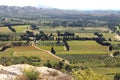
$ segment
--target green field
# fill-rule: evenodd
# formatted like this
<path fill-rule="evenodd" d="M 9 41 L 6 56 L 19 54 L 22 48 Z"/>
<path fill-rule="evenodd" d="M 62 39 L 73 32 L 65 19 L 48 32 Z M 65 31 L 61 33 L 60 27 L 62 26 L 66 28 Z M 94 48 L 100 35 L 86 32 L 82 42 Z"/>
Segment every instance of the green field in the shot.
<path fill-rule="evenodd" d="M 94 32 L 104 32 L 108 30 L 106 27 L 66 27 L 66 28 L 62 26 L 57 26 L 54 28 L 53 28 L 49 26 L 39 26 L 39 29 L 44 32 L 57 32 L 55 31 L 65 32 L 66 31 L 78 33 L 80 32 L 84 32 L 85 34 L 85 32 L 89 33 L 89 32 L 93 33 Z"/>
<path fill-rule="evenodd" d="M 0 57 L 6 56 L 4 57 L 21 56 L 26 56 L 28 57 L 33 56 L 38 57 L 41 59 L 40 63 L 41 65 L 47 62 L 48 60 L 52 63 L 53 63 L 61 60 L 52 55 L 47 52 L 48 51 L 51 51 L 52 46 L 56 52 L 55 55 L 60 57 L 65 60 L 69 61 L 70 65 L 73 66 L 86 66 L 90 67 L 97 73 L 105 75 L 111 79 L 109 80 L 112 80 L 115 73 L 120 72 L 119 67 L 118 69 L 120 62 L 120 58 L 118 57 L 111 58 L 110 54 L 117 50 L 115 50 L 109 51 L 109 46 L 103 46 L 97 43 L 96 41 L 92 40 L 68 40 L 67 42 L 69 46 L 69 51 L 66 51 L 62 41 L 61 39 L 60 44 L 56 44 L 57 42 L 58 41 L 50 40 L 46 40 L 42 41 L 35 41 L 38 43 L 34 44 L 41 49 L 36 48 L 32 46 L 26 46 L 16 47 L 12 47 L 3 52 L 0 52 Z M 98 28 L 92 27 L 78 27 L 72 28 L 74 27 L 69 27 L 65 28 L 61 26 L 59 27 L 51 28 L 53 27 L 41 27 L 40 25 L 39 30 L 32 30 L 30 31 L 37 32 L 42 31 L 46 33 L 46 34 L 51 33 L 54 35 L 51 37 L 56 37 L 56 32 L 59 31 L 62 33 L 66 32 L 64 31 L 74 32 L 76 36 L 77 35 L 82 38 L 97 38 L 96 34 L 95 36 L 94 33 L 94 32 L 98 32 L 102 33 L 104 38 L 110 43 L 113 45 L 118 45 L 119 43 L 115 37 L 114 36 L 115 34 L 107 32 L 109 30 L 105 27 L 96 27 Z M 29 25 L 21 25 L 19 26 L 12 26 L 16 31 L 18 33 L 22 33 L 29 28 Z M 0 31 L 1 33 L 3 29 L 3 32 L 12 32 L 6 27 L 0 27 Z M 110 38 L 111 40 L 111 41 L 109 40 Z M 116 49 L 119 50 L 120 50 L 120 49 Z M 46 51 L 44 51 L 45 49 Z M 106 72 L 103 72 L 104 71 Z"/>
<path fill-rule="evenodd" d="M 15 56 L 28 56 L 26 57 L 34 56 L 38 57 L 42 60 L 41 63 L 42 64 L 46 63 L 48 59 L 51 63 L 53 63 L 57 61 L 61 61 L 50 54 L 47 53 L 38 49 L 31 46 L 24 46 L 22 47 L 8 48 L 10 49 L 6 50 L 6 52 L 0 52 L 1 53 L 0 56 L 3 57 L 3 56 L 7 57 L 8 55 L 8 57 Z"/>
<path fill-rule="evenodd" d="M 85 32 L 87 33 L 75 33 L 75 35 L 78 35 L 80 37 L 85 37 L 90 38 L 97 37 L 97 36 L 93 34 L 95 33 L 89 33 Z"/>
<path fill-rule="evenodd" d="M 59 53 L 57 54 L 104 54 L 109 53 L 108 48 L 107 46 L 102 46 L 94 41 L 68 41 L 68 43 L 70 47 L 70 51 L 57 52 Z"/>
<path fill-rule="evenodd" d="M 120 68 L 118 67 L 114 67 L 112 68 L 92 68 L 95 72 L 96 73 L 105 75 L 110 79 L 108 80 L 113 80 L 114 76 L 116 73 L 120 73 Z"/>
<path fill-rule="evenodd" d="M 11 26 L 17 31 L 15 32 L 19 32 L 20 33 L 25 31 L 30 25 L 21 25 L 17 26 Z"/>
<path fill-rule="evenodd" d="M 7 27 L 0 27 L 0 33 L 8 33 L 13 32 Z"/>
<path fill-rule="evenodd" d="M 70 47 L 70 51 L 68 51 L 64 50 L 64 46 L 53 46 L 55 49 L 57 54 L 105 54 L 109 53 L 108 48 L 107 46 L 102 46 L 94 41 L 68 41 L 68 43 Z M 52 46 L 48 46 L 38 45 L 39 47 L 47 50 L 50 50 Z M 46 42 L 47 44 L 47 41 Z"/>
<path fill-rule="evenodd" d="M 111 39 L 113 41 L 117 40 L 114 36 L 116 35 L 112 33 L 102 33 L 104 38 L 107 40 Z"/>

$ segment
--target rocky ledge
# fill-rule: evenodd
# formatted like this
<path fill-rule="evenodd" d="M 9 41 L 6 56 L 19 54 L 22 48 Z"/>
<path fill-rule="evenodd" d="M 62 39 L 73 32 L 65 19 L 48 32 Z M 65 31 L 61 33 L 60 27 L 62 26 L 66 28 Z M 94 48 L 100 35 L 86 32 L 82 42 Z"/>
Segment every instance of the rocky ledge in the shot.
<path fill-rule="evenodd" d="M 65 74 L 57 70 L 50 68 L 42 66 L 44 67 L 36 67 L 26 64 L 16 64 L 18 65 L 4 66 L 0 65 L 0 80 L 15 80 L 16 77 L 22 75 L 23 75 L 23 71 L 25 68 L 34 67 L 34 69 L 40 73 L 40 78 L 37 80 L 72 80 L 71 76 L 67 74 Z"/>

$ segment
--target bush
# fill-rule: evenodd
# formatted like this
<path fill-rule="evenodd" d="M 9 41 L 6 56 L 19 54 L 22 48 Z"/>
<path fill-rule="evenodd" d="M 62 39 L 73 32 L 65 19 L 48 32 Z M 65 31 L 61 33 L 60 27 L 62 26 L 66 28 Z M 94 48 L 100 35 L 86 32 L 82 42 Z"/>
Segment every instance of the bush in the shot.
<path fill-rule="evenodd" d="M 94 73 L 95 72 L 91 69 L 89 68 L 85 70 L 81 70 L 75 71 L 73 73 L 73 78 L 76 80 L 108 80 L 105 76 Z"/>
<path fill-rule="evenodd" d="M 52 65 L 49 61 L 49 59 L 46 64 L 43 65 L 50 68 L 52 68 Z"/>
<path fill-rule="evenodd" d="M 71 68 L 70 65 L 66 64 L 65 66 L 65 70 L 69 72 L 73 70 Z"/>
<path fill-rule="evenodd" d="M 25 68 L 23 72 L 25 77 L 29 80 L 37 80 L 39 76 L 39 72 L 34 70 L 34 68 L 29 66 L 30 67 Z"/>

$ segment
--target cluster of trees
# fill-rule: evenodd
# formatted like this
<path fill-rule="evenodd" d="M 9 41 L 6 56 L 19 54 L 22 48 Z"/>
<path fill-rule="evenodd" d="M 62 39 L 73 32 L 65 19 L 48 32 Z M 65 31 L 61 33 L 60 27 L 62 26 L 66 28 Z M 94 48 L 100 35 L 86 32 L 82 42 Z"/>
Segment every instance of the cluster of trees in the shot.
<path fill-rule="evenodd" d="M 70 65 L 64 63 L 64 60 L 63 62 L 61 61 L 57 62 L 53 64 L 52 65 L 48 59 L 47 63 L 44 64 L 44 66 L 46 66 L 50 68 L 53 68 L 59 70 L 65 69 L 64 70 L 69 72 L 73 70 L 72 69 Z"/>
<path fill-rule="evenodd" d="M 22 37 L 25 35 L 21 33 L 14 33 L 6 34 L 8 33 L 3 34 L 5 33 L 0 33 L 0 41 L 20 41 L 24 39 Z"/>
<path fill-rule="evenodd" d="M 0 51 L 4 51 L 8 48 L 9 48 L 11 47 L 6 45 L 4 46 L 0 49 Z"/>
<path fill-rule="evenodd" d="M 19 41 L 21 42 L 11 42 L 11 47 L 15 47 L 26 46 L 30 45 L 31 44 L 26 41 L 26 42 Z"/>
<path fill-rule="evenodd" d="M 30 29 L 34 30 L 39 29 L 36 25 L 32 24 L 31 26 L 30 24 Z"/>
<path fill-rule="evenodd" d="M 111 46 L 111 44 L 105 40 L 105 39 L 101 33 L 95 32 L 94 35 L 95 35 L 99 38 L 96 38 L 96 42 L 104 46 Z"/>
<path fill-rule="evenodd" d="M 58 31 L 57 32 L 57 36 L 69 36 L 67 37 L 71 36 L 75 36 L 75 33 L 73 33 L 65 31 L 63 34 Z"/>

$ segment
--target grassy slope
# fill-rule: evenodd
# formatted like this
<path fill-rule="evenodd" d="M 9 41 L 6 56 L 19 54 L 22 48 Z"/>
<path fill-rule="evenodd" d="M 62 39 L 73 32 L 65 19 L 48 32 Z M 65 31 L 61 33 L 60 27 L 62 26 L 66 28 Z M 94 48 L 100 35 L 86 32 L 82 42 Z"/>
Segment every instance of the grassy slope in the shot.
<path fill-rule="evenodd" d="M 41 57 L 39 58 L 43 61 L 41 62 L 42 64 L 46 63 L 47 60 L 50 60 L 50 62 L 55 62 L 60 60 L 51 55 L 45 52 L 39 50 L 31 46 L 24 46 L 26 47 L 21 47 L 9 48 L 6 52 L 0 52 L 1 53 L 0 56 L 0 57 L 5 56 L 9 56 L 7 57 L 14 56 L 32 56 Z M 2 54 L 3 53 L 5 54 Z"/>

